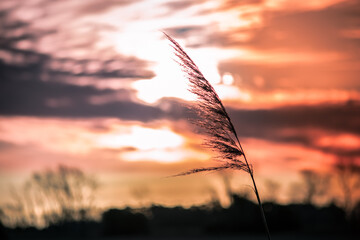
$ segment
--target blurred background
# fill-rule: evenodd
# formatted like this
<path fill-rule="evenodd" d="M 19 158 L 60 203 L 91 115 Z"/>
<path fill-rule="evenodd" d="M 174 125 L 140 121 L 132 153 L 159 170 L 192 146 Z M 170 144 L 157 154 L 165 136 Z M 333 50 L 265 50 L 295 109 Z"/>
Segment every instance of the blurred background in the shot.
<path fill-rule="evenodd" d="M 229 112 L 248 158 L 253 165 L 261 196 L 265 201 L 280 204 L 307 204 L 318 207 L 335 206 L 348 215 L 359 205 L 360 192 L 360 2 L 355 0 L 245 0 L 241 1 L 115 0 L 99 1 L 1 0 L 0 6 L 0 214 L 2 223 L 7 226 L 25 225 L 46 226 L 55 221 L 59 215 L 71 215 L 75 220 L 87 216 L 97 219 L 105 209 L 130 207 L 136 209 L 159 205 L 166 207 L 217 206 L 224 208 L 231 207 L 234 202 L 234 195 L 254 201 L 249 175 L 242 172 L 207 173 L 173 178 L 166 177 L 193 168 L 217 165 L 211 158 L 212 152 L 200 146 L 204 138 L 190 122 L 186 106 L 195 99 L 187 90 L 187 81 L 174 60 L 173 51 L 161 31 L 166 32 L 181 44 L 215 88 Z"/>

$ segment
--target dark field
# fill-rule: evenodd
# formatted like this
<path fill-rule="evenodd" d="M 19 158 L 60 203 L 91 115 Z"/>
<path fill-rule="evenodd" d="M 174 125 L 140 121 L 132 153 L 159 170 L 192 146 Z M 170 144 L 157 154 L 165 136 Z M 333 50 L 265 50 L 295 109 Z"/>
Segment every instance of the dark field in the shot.
<path fill-rule="evenodd" d="M 80 239 L 88 239 L 111 240 L 115 240 L 119 239 L 124 240 L 151 240 L 164 239 L 184 240 L 182 239 L 191 240 L 198 240 L 196 239 L 204 240 L 214 240 L 218 239 L 231 240 L 262 240 L 266 239 L 266 235 L 244 235 L 238 234 L 240 235 L 228 235 L 206 236 L 198 236 L 194 237 L 190 236 L 135 236 L 131 237 L 131 236 L 108 237 L 94 238 L 90 238 L 92 237 L 87 238 L 59 237 L 53 237 L 50 239 L 67 239 L 71 240 Z M 330 235 L 305 235 L 283 234 L 272 234 L 272 240 L 358 240 L 359 236 Z M 47 238 L 31 238 L 24 236 L 23 237 L 9 238 L 10 239 L 49 239 Z"/>
<path fill-rule="evenodd" d="M 81 220 L 62 220 L 43 229 L 39 229 L 32 227 L 17 228 L 13 229 L 4 227 L 0 229 L 0 239 L 135 239 L 246 239 L 266 239 L 258 207 L 254 202 L 234 194 L 232 204 L 227 208 L 223 208 L 215 202 L 207 205 L 188 208 L 178 207 L 170 208 L 159 206 L 154 206 L 144 209 L 110 209 L 103 212 L 100 220 L 85 219 Z M 264 203 L 265 212 L 273 239 L 288 239 L 301 240 L 324 239 L 328 240 L 337 239 L 345 240 L 360 239 L 359 205 L 350 213 L 346 213 L 340 208 L 332 204 L 322 207 L 318 207 L 308 204 L 299 204 L 281 205 L 274 203 Z"/>

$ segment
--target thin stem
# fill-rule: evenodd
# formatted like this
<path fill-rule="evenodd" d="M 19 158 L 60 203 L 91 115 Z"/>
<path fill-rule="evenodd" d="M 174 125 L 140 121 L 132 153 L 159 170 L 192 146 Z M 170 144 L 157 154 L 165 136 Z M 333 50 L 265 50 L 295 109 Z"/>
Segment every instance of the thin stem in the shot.
<path fill-rule="evenodd" d="M 250 174 L 254 187 L 254 191 L 257 198 L 258 203 L 260 210 L 263 222 L 267 235 L 268 239 L 271 240 L 271 238 L 267 223 L 265 215 L 262 204 L 260 198 L 255 181 L 254 177 L 252 172 L 250 172 Z"/>
<path fill-rule="evenodd" d="M 253 182 L 254 190 L 258 203 L 260 210 L 263 222 L 266 232 L 268 239 L 269 240 L 271 240 L 270 232 L 268 227 L 265 215 L 262 204 L 260 198 L 259 192 L 258 192 L 254 177 L 252 169 L 250 169 L 250 167 L 246 158 L 246 156 L 244 153 L 244 159 L 247 166 L 249 170 L 249 174 L 250 174 L 252 182 Z M 241 144 L 240 147 L 242 150 Z M 240 142 L 239 143 L 240 145 Z"/>
<path fill-rule="evenodd" d="M 240 149 L 242 152 L 244 157 L 245 163 L 248 169 L 252 182 L 253 182 L 254 190 L 258 203 L 260 210 L 263 222 L 266 232 L 268 239 L 269 240 L 271 240 L 270 232 L 268 227 L 265 215 L 262 204 L 261 202 L 259 193 L 257 189 L 256 183 L 254 178 L 253 171 L 250 166 L 248 162 L 244 151 L 243 150 L 242 146 L 236 134 L 236 132 L 233 126 L 232 127 L 234 130 L 235 135 L 237 142 L 239 145 Z"/>

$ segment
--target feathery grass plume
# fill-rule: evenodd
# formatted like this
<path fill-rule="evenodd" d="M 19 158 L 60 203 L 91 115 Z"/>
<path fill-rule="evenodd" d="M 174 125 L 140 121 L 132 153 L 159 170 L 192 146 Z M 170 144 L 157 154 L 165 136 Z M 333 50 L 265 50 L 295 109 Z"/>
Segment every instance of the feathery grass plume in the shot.
<path fill-rule="evenodd" d="M 165 33 L 164 34 L 171 43 L 178 62 L 190 83 L 189 91 L 197 96 L 197 105 L 192 106 L 199 116 L 199 120 L 195 120 L 195 124 L 199 126 L 205 131 L 206 137 L 204 145 L 216 154 L 214 158 L 222 163 L 220 166 L 194 169 L 173 176 L 182 176 L 207 171 L 214 171 L 226 169 L 236 169 L 245 171 L 250 175 L 254 187 L 253 189 L 257 198 L 268 239 L 271 239 L 258 191 L 255 182 L 253 169 L 252 165 L 248 162 L 244 151 L 241 145 L 234 127 L 228 114 L 225 108 L 215 90 L 209 82 L 205 78 L 196 65 L 183 49 L 175 40 Z"/>

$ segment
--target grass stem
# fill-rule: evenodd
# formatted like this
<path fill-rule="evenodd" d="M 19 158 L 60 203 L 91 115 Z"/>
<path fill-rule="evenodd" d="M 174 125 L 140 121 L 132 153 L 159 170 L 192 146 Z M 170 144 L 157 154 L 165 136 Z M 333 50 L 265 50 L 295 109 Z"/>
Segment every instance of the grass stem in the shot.
<path fill-rule="evenodd" d="M 265 228 L 268 239 L 269 240 L 271 240 L 270 232 L 268 227 L 267 222 L 264 211 L 260 197 L 257 188 L 253 174 L 254 173 L 250 173 L 251 178 L 254 186 L 254 191 L 257 199 L 261 214 L 263 223 Z"/>
<path fill-rule="evenodd" d="M 216 159 L 220 160 L 223 164 L 219 166 L 194 169 L 173 176 L 179 176 L 197 173 L 207 171 L 214 171 L 226 169 L 233 169 L 242 170 L 250 174 L 253 183 L 254 189 L 260 209 L 262 218 L 267 234 L 268 240 L 271 240 L 269 231 L 259 194 L 254 178 L 252 165 L 248 163 L 243 149 L 238 138 L 235 128 L 221 100 L 213 87 L 206 79 L 196 65 L 178 43 L 168 35 L 163 33 L 172 44 L 175 54 L 178 58 L 178 62 L 190 83 L 190 92 L 194 93 L 198 99 L 198 105 L 193 107 L 200 118 L 197 123 L 197 125 L 205 130 L 207 136 L 205 145 L 217 153 Z M 242 155 L 244 157 L 244 161 L 240 160 Z"/>

